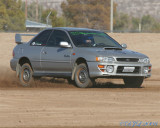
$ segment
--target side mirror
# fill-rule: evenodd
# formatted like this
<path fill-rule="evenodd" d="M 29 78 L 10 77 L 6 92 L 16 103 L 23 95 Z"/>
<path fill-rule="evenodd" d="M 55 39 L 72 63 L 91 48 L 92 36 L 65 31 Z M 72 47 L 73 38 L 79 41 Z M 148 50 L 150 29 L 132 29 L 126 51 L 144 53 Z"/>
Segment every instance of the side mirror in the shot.
<path fill-rule="evenodd" d="M 62 41 L 61 43 L 60 41 L 60 46 L 66 48 L 71 48 L 71 46 L 68 42 Z"/>
<path fill-rule="evenodd" d="M 127 45 L 125 44 L 121 44 L 122 48 L 125 49 L 127 48 Z"/>

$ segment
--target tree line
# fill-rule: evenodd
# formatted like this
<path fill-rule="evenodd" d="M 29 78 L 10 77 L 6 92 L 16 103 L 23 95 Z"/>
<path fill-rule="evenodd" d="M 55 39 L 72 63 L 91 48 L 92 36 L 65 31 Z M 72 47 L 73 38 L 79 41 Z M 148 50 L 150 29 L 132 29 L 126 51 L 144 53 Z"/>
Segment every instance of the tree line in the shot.
<path fill-rule="evenodd" d="M 22 4 L 20 0 L 17 1 L 13 0 L 1 0 L 0 3 L 0 30 L 2 31 L 6 31 L 10 30 L 15 31 L 20 31 L 25 29 L 25 17 L 24 13 L 21 9 L 21 4 Z"/>
<path fill-rule="evenodd" d="M 51 14 L 49 18 L 50 20 L 50 24 L 54 27 L 61 27 L 65 26 L 70 27 L 84 27 L 103 30 L 109 30 L 110 28 L 110 0 L 67 0 L 67 2 L 63 2 L 61 5 L 63 15 L 59 16 L 56 14 L 58 14 L 56 10 L 52 9 L 45 9 L 44 10 L 43 5 L 39 4 L 38 7 L 38 11 L 41 13 L 38 13 L 38 22 L 46 23 L 46 18 L 50 11 L 52 13 Z M 0 3 L 0 31 L 24 31 L 25 29 L 25 3 L 20 0 L 1 0 Z M 125 31 L 132 32 L 139 32 L 137 31 L 146 32 L 160 32 L 160 23 L 156 19 L 149 15 L 146 15 L 141 18 L 133 17 L 126 14 L 119 13 L 116 9 L 117 6 L 114 2 L 114 30 L 118 32 L 127 32 Z M 37 20 L 35 9 L 36 7 L 36 3 L 31 3 L 33 4 L 28 5 L 28 15 L 27 19 L 34 21 Z"/>

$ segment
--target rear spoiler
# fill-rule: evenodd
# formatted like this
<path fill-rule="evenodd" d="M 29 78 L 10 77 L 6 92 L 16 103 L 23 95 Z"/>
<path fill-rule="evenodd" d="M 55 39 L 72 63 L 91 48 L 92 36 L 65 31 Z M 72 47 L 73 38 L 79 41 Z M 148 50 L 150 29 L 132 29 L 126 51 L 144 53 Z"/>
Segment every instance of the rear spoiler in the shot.
<path fill-rule="evenodd" d="M 36 34 L 15 34 L 15 41 L 17 44 L 21 44 L 25 42 L 22 42 L 22 38 L 20 37 L 25 36 L 36 36 Z"/>

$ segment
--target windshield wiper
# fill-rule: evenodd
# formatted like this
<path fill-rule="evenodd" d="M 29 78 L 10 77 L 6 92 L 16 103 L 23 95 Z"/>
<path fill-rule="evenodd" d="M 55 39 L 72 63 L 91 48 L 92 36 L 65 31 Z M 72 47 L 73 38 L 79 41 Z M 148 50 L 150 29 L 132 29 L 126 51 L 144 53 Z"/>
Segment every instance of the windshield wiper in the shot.
<path fill-rule="evenodd" d="M 116 47 L 104 47 L 105 50 L 109 49 L 110 50 L 114 49 L 115 50 L 122 50 L 122 48 Z"/>

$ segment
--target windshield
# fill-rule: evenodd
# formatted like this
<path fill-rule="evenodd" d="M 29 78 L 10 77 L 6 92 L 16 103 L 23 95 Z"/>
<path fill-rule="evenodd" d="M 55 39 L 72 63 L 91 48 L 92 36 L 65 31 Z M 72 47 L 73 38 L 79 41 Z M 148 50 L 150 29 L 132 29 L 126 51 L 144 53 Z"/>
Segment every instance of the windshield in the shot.
<path fill-rule="evenodd" d="M 120 44 L 110 37 L 110 36 L 103 32 L 91 31 L 70 31 L 69 33 L 76 47 L 109 47 L 122 48 Z"/>

